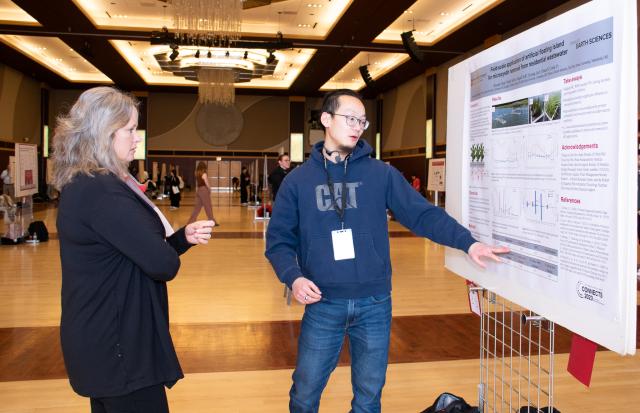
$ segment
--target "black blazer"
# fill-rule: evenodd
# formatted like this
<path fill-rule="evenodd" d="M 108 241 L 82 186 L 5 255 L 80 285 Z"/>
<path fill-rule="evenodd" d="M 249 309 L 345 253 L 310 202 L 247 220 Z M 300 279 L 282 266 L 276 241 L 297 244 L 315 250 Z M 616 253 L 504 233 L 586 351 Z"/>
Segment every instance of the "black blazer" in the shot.
<path fill-rule="evenodd" d="M 273 201 L 275 201 L 278 190 L 281 184 L 288 172 L 289 171 L 284 169 L 278 165 L 271 173 L 268 177 L 268 180 L 272 187 L 272 191 L 273 195 L 272 197 Z"/>
<path fill-rule="evenodd" d="M 173 345 L 169 330 L 167 289 L 166 282 L 174 278 L 180 266 L 179 256 L 191 246 L 187 241 L 183 229 L 166 239 L 163 225 L 156 212 L 122 181 L 111 174 L 93 176 L 79 175 L 61 191 L 57 221 L 62 269 L 62 311 L 60 331 L 63 355 L 71 386 L 80 395 L 91 397 L 106 397 L 123 395 L 142 388 L 162 383 L 170 387 L 183 376 Z"/>

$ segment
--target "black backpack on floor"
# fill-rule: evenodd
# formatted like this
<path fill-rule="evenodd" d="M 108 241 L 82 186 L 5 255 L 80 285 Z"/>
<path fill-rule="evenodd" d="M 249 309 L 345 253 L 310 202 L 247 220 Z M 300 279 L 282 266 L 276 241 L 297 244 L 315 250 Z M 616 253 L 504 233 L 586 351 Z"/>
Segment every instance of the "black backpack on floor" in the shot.
<path fill-rule="evenodd" d="M 561 413 L 554 407 L 543 407 L 539 409 L 535 407 L 531 406 L 524 406 L 519 409 L 518 413 Z"/>
<path fill-rule="evenodd" d="M 29 225 L 28 229 L 29 235 L 36 235 L 37 239 L 41 242 L 45 242 L 49 240 L 49 234 L 47 229 L 43 221 L 34 221 Z"/>
<path fill-rule="evenodd" d="M 470 406 L 464 399 L 449 393 L 443 393 L 437 397 L 432 406 L 429 407 L 420 413 L 480 413 L 477 407 Z"/>

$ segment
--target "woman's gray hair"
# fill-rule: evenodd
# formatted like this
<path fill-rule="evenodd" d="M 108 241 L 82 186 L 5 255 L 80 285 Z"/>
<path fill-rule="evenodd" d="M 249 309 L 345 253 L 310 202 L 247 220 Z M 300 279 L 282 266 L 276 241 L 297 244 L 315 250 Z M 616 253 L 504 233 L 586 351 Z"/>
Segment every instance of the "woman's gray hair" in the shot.
<path fill-rule="evenodd" d="M 120 160 L 117 156 L 113 146 L 113 138 L 116 131 L 128 124 L 133 112 L 137 113 L 138 103 L 134 97 L 111 87 L 96 87 L 83 92 L 67 114 L 58 117 L 53 142 L 53 185 L 60 191 L 78 174 L 92 175 L 97 173 L 102 174 L 110 172 L 120 177 L 125 176 L 128 172 L 128 162 Z"/>

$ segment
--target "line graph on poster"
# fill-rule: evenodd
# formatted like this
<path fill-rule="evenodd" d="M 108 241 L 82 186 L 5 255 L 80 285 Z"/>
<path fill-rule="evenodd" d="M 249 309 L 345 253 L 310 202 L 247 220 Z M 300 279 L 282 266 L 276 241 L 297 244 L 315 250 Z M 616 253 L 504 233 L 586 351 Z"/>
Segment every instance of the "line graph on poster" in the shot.
<path fill-rule="evenodd" d="M 558 140 L 551 132 L 546 134 L 537 134 L 527 136 L 525 142 L 525 163 L 528 168 L 549 168 L 554 166 L 557 160 L 558 146 Z"/>
<path fill-rule="evenodd" d="M 522 136 L 512 136 L 510 137 L 503 137 L 492 140 L 491 151 L 491 158 L 493 162 L 493 166 L 497 168 L 506 168 L 511 169 L 520 168 L 523 156 L 522 149 L 523 147 Z"/>

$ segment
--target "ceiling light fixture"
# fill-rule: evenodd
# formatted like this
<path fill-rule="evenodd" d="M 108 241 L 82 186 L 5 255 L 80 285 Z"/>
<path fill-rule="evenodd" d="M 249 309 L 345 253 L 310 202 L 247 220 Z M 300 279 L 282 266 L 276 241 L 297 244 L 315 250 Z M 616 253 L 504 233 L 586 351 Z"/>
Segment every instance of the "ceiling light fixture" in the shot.
<path fill-rule="evenodd" d="M 368 65 L 363 65 L 359 67 L 359 71 L 363 80 L 368 87 L 373 87 L 375 82 L 374 81 L 371 76 L 368 70 Z"/>
<path fill-rule="evenodd" d="M 231 42 L 240 39 L 241 35 L 243 0 L 172 0 L 175 32 L 180 44 L 191 44 L 226 47 L 230 46 Z M 198 68 L 197 75 L 199 86 L 199 99 L 201 103 L 216 103 L 225 106 L 233 105 L 235 100 L 235 93 L 234 86 L 236 75 L 233 69 L 220 67 L 217 63 L 210 62 L 210 66 Z M 211 59 L 211 50 L 206 56 Z M 225 56 L 229 57 L 228 50 Z"/>
<path fill-rule="evenodd" d="M 233 69 L 216 68 L 208 67 L 203 67 L 198 71 L 199 93 L 199 101 L 203 104 L 212 103 L 224 106 L 232 106 L 235 101 L 235 73 Z"/>
<path fill-rule="evenodd" d="M 269 51 L 269 55 L 266 59 L 266 64 L 269 65 L 270 65 L 276 61 L 276 57 L 273 52 L 275 51 L 269 48 L 268 53 Z"/>
<path fill-rule="evenodd" d="M 172 5 L 175 31 L 178 36 L 189 38 L 196 38 L 200 40 L 206 39 L 212 41 L 216 40 L 221 44 L 228 44 L 230 40 L 238 40 L 241 36 L 241 31 L 242 19 L 241 14 L 243 0 L 172 0 Z"/>
<path fill-rule="evenodd" d="M 413 60 L 418 63 L 422 63 L 424 59 L 424 54 L 419 48 L 414 39 L 412 31 L 402 32 L 401 37 L 403 46 L 411 58 Z"/>

